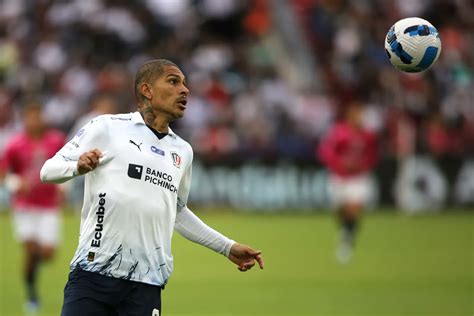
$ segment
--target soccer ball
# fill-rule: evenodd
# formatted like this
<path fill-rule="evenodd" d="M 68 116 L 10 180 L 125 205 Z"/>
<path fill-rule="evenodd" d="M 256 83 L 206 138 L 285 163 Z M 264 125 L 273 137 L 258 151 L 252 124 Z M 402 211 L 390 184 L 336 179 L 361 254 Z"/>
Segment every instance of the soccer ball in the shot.
<path fill-rule="evenodd" d="M 391 63 L 397 69 L 407 72 L 420 72 L 426 70 L 432 66 L 439 57 L 441 50 L 441 41 L 437 30 L 432 24 L 425 20 L 417 17 L 412 17 L 399 20 L 390 28 L 386 36 L 385 43 L 385 49 Z"/>

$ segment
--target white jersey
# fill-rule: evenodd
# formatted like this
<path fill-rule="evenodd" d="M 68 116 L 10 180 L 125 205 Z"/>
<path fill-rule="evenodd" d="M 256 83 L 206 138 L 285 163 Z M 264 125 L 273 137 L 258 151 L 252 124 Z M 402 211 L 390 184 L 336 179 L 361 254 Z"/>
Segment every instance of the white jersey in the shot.
<path fill-rule="evenodd" d="M 78 268 L 108 276 L 162 286 L 166 283 L 173 269 L 173 258 L 171 252 L 171 239 L 178 210 L 190 211 L 186 207 L 190 186 L 193 154 L 191 146 L 170 130 L 168 135 L 160 139 L 146 126 L 140 114 L 136 112 L 131 114 L 103 115 L 92 120 L 83 128 L 52 158 L 43 167 L 41 178 L 45 181 L 53 181 L 62 182 L 75 176 L 79 156 L 85 152 L 97 148 L 104 154 L 98 167 L 85 175 L 85 189 L 78 248 L 71 262 L 71 269 Z M 219 252 L 227 255 L 233 242 L 212 230 L 215 238 L 210 242 L 201 241 L 202 236 L 184 236 L 205 245 Z M 185 229 L 195 230 L 192 225 Z"/>

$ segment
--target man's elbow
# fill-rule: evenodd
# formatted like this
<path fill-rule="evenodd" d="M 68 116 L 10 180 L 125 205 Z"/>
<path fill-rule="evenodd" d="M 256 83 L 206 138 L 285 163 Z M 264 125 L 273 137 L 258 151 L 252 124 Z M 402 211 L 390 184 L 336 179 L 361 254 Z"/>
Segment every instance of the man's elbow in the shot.
<path fill-rule="evenodd" d="M 53 172 L 51 172 L 50 160 L 47 160 L 42 167 L 40 171 L 40 180 L 45 183 L 61 183 L 65 181 L 60 181 L 60 180 L 53 176 Z"/>
<path fill-rule="evenodd" d="M 40 171 L 40 178 L 42 182 L 51 182 L 51 180 L 48 176 L 47 168 L 46 167 L 47 161 L 43 166 Z"/>

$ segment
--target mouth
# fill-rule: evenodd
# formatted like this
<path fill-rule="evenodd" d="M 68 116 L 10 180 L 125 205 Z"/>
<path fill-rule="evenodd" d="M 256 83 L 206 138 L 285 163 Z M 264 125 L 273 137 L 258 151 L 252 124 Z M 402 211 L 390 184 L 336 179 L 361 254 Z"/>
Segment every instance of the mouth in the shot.
<path fill-rule="evenodd" d="M 181 99 L 177 101 L 177 105 L 178 104 L 180 109 L 183 110 L 187 109 L 186 108 L 187 103 L 187 99 Z"/>

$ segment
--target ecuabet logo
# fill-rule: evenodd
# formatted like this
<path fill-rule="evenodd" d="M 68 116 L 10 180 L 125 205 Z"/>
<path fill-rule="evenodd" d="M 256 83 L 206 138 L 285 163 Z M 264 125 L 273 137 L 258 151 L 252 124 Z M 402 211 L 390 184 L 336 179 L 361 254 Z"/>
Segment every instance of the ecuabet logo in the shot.
<path fill-rule="evenodd" d="M 173 161 L 174 166 L 177 166 L 175 167 L 180 168 L 182 162 L 182 158 L 181 157 L 178 153 L 174 152 L 171 152 L 171 154 Z"/>

